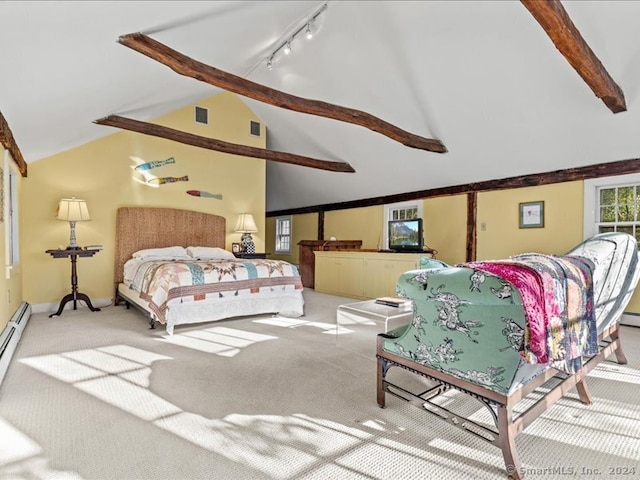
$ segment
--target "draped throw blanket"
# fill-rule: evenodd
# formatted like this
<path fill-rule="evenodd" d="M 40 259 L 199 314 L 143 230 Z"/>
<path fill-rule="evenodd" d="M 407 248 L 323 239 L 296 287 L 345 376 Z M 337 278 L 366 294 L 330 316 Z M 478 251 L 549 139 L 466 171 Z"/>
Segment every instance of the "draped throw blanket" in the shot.
<path fill-rule="evenodd" d="M 595 265 L 587 258 L 569 255 L 563 256 L 552 256 L 532 253 L 515 256 L 508 260 L 504 260 L 464 263 L 463 266 L 495 275 L 511 283 L 519 292 L 522 298 L 526 321 L 523 343 L 520 348 L 520 353 L 528 363 L 549 364 L 553 367 L 568 373 L 573 373 L 581 368 L 583 355 L 589 356 L 597 353 L 597 333 L 594 309 L 592 273 Z"/>

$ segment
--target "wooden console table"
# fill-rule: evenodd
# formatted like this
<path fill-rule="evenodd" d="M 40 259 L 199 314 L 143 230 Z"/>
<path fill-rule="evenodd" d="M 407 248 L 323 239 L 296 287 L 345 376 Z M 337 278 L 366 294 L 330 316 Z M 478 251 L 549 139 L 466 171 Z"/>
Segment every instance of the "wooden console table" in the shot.
<path fill-rule="evenodd" d="M 92 311 L 100 311 L 100 308 L 95 308 L 91 303 L 90 299 L 86 294 L 78 292 L 78 286 L 77 271 L 76 267 L 77 257 L 91 257 L 101 250 L 99 249 L 85 250 L 79 248 L 77 249 L 58 249 L 46 250 L 46 253 L 50 254 L 53 258 L 70 258 L 71 264 L 71 283 L 72 291 L 63 297 L 60 303 L 58 310 L 54 313 L 49 315 L 49 319 L 54 316 L 59 316 L 62 312 L 66 303 L 73 301 L 73 310 L 77 310 L 77 301 L 84 301 L 89 309 Z"/>

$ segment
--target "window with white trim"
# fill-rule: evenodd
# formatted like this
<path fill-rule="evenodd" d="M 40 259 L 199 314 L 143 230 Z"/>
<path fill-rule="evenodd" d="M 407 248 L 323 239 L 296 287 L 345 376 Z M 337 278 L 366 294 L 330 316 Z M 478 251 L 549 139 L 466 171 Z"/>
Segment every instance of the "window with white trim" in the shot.
<path fill-rule="evenodd" d="M 379 248 L 388 248 L 388 238 L 389 234 L 388 229 L 388 222 L 391 220 L 400 220 L 422 218 L 422 201 L 411 201 L 385 205 L 385 210 L 384 208 L 385 215 L 383 227 L 382 241 L 382 245 L 379 245 Z"/>
<path fill-rule="evenodd" d="M 9 274 L 10 269 L 18 264 L 20 260 L 19 242 L 18 195 L 18 182 L 20 173 L 16 164 L 8 151 L 5 151 L 4 166 L 4 175 L 2 179 L 4 192 L 4 209 L 5 233 L 7 274 Z"/>
<path fill-rule="evenodd" d="M 585 180 L 584 185 L 585 214 L 584 221 L 584 233 L 585 239 L 598 233 L 619 231 L 631 234 L 640 241 L 640 174 L 633 174 L 619 176 Z"/>
<path fill-rule="evenodd" d="M 276 217 L 275 252 L 282 254 L 291 253 L 291 234 L 292 216 L 283 216 L 281 217 Z"/>

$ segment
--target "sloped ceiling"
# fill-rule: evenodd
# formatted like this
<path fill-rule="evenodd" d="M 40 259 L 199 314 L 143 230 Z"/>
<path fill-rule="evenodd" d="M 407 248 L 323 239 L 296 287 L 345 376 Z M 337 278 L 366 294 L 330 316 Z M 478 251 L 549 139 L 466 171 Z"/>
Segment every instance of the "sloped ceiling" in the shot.
<path fill-rule="evenodd" d="M 334 173 L 268 161 L 267 211 L 347 201 L 556 170 L 640 157 L 640 33 L 640 1 L 574 1 L 562 3 L 576 26 L 626 96 L 627 112 L 613 114 L 595 95 L 555 47 L 538 23 L 519 1 L 353 1 L 103 2 L 5 2 L 0 2 L 0 109 L 10 126 L 19 147 L 28 163 L 115 132 L 113 128 L 93 124 L 94 120 L 113 114 L 146 120 L 219 92 L 216 88 L 178 73 L 116 42 L 119 36 L 140 31 L 196 60 L 290 94 L 362 110 L 419 135 L 442 140 L 449 152 L 441 154 L 409 148 L 363 127 L 290 111 L 251 100 L 244 100 L 268 126 L 268 145 L 271 149 L 352 164 L 356 173 Z M 265 67 L 270 53 L 324 3 L 329 7 L 316 19 L 314 39 L 295 38 L 292 55 L 276 57 L 272 71 Z"/>

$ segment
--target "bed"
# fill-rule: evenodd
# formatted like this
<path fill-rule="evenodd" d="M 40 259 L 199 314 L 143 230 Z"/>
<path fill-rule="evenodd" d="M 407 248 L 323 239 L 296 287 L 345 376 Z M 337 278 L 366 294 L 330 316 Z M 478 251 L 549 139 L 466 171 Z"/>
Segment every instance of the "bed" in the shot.
<path fill-rule="evenodd" d="M 123 301 L 129 306 L 133 305 L 148 315 L 152 328 L 158 323 L 164 324 L 168 334 L 173 334 L 175 326 L 207 322 L 241 316 L 274 313 L 289 317 L 298 317 L 304 314 L 303 288 L 297 267 L 285 261 L 261 259 L 239 259 L 225 249 L 226 231 L 225 218 L 217 215 L 179 209 L 152 207 L 122 207 L 117 210 L 116 225 L 114 281 L 116 306 Z"/>
<path fill-rule="evenodd" d="M 463 430 L 499 447 L 502 451 L 508 477 L 518 479 L 524 476 L 514 438 L 574 386 L 582 403 L 592 403 L 586 381 L 587 374 L 599 363 L 612 356 L 620 363 L 626 363 L 619 336 L 619 321 L 638 283 L 640 270 L 636 238 L 624 233 L 604 233 L 592 237 L 560 257 L 528 254 L 505 260 L 467 263 L 452 267 L 434 260 L 423 269 L 407 272 L 397 282 L 397 295 L 412 299 L 415 308 L 412 323 L 378 336 L 377 351 L 377 402 L 383 408 L 386 404 L 385 394 L 407 401 Z M 450 388 L 476 400 L 486 408 L 494 425 L 487 425 L 452 408 L 445 401 Z M 552 320 L 538 333 L 538 307 L 544 309 L 544 317 Z M 398 370 L 399 366 L 414 382 L 389 372 Z M 533 293 L 536 288 L 543 294 L 536 302 Z M 415 375 L 425 380 L 415 388 Z M 534 283 L 527 287 L 522 279 L 531 279 Z"/>

